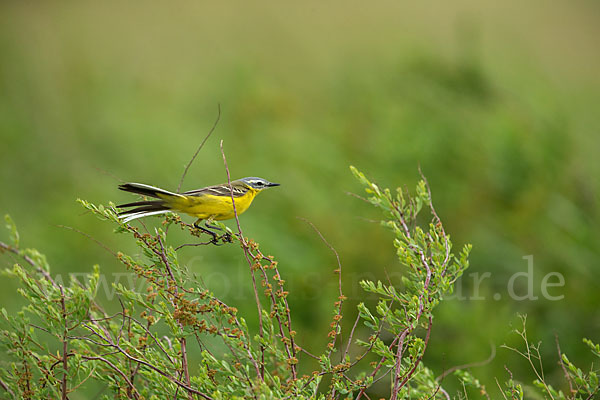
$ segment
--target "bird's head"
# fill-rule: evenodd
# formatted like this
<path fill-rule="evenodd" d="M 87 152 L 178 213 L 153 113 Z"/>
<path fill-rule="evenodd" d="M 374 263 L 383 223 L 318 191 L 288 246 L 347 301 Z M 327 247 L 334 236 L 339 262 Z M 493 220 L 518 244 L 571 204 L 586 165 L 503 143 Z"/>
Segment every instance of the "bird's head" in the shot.
<path fill-rule="evenodd" d="M 278 186 L 281 184 L 270 182 L 262 178 L 256 177 L 247 177 L 239 180 L 239 181 L 253 189 L 259 191 L 263 190 L 270 187 Z"/>

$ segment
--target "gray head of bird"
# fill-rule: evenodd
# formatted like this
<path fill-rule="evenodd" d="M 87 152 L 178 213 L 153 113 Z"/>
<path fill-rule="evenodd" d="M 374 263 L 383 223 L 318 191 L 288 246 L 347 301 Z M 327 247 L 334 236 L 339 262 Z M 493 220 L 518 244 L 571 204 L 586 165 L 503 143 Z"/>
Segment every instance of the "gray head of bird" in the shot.
<path fill-rule="evenodd" d="M 279 186 L 281 184 L 269 182 L 265 179 L 257 177 L 248 177 L 244 178 L 238 180 L 247 185 L 253 189 L 256 190 L 261 190 L 265 189 L 269 187 Z"/>

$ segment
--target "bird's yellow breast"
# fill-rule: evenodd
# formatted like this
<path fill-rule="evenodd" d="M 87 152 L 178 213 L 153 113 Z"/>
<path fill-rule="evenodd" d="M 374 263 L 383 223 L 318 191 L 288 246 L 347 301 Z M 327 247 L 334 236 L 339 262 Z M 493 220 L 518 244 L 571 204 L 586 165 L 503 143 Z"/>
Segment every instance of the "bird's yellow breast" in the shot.
<path fill-rule="evenodd" d="M 231 196 L 217 196 L 205 194 L 197 196 L 172 197 L 166 200 L 171 208 L 177 211 L 183 212 L 200 219 L 227 220 L 235 217 Z M 234 197 L 235 205 L 235 211 L 239 215 L 246 211 L 251 204 L 258 191 L 250 189 L 243 195 L 238 197 Z"/>

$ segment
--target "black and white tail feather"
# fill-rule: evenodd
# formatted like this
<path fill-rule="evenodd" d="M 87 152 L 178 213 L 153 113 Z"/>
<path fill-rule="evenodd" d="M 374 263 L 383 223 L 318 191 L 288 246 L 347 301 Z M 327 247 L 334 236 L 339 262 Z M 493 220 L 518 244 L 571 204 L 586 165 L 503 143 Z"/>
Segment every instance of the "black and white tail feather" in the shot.
<path fill-rule="evenodd" d="M 134 207 L 136 208 L 119 213 L 119 217 L 123 220 L 124 223 L 140 218 L 148 216 L 169 213 L 171 209 L 165 204 L 165 200 L 141 201 L 118 205 L 117 207 L 120 208 Z M 183 195 L 167 191 L 159 188 L 144 184 L 136 183 L 128 183 L 119 185 L 119 189 L 125 191 L 155 198 L 160 198 L 160 195 L 178 197 L 185 197 Z"/>

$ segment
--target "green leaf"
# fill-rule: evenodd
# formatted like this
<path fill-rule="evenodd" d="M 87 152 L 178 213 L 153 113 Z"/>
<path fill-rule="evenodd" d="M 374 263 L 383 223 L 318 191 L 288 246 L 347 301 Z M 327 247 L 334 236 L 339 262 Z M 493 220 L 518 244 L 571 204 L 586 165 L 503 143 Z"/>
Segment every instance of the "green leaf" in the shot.
<path fill-rule="evenodd" d="M 12 219 L 7 213 L 5 217 L 6 226 L 10 233 L 10 239 L 12 243 L 12 244 L 15 248 L 19 248 L 20 237 L 19 236 L 16 225 Z"/>
<path fill-rule="evenodd" d="M 598 357 L 600 357 L 600 345 L 598 344 L 596 344 L 590 340 L 584 337 L 583 342 L 591 349 L 592 353 Z"/>

